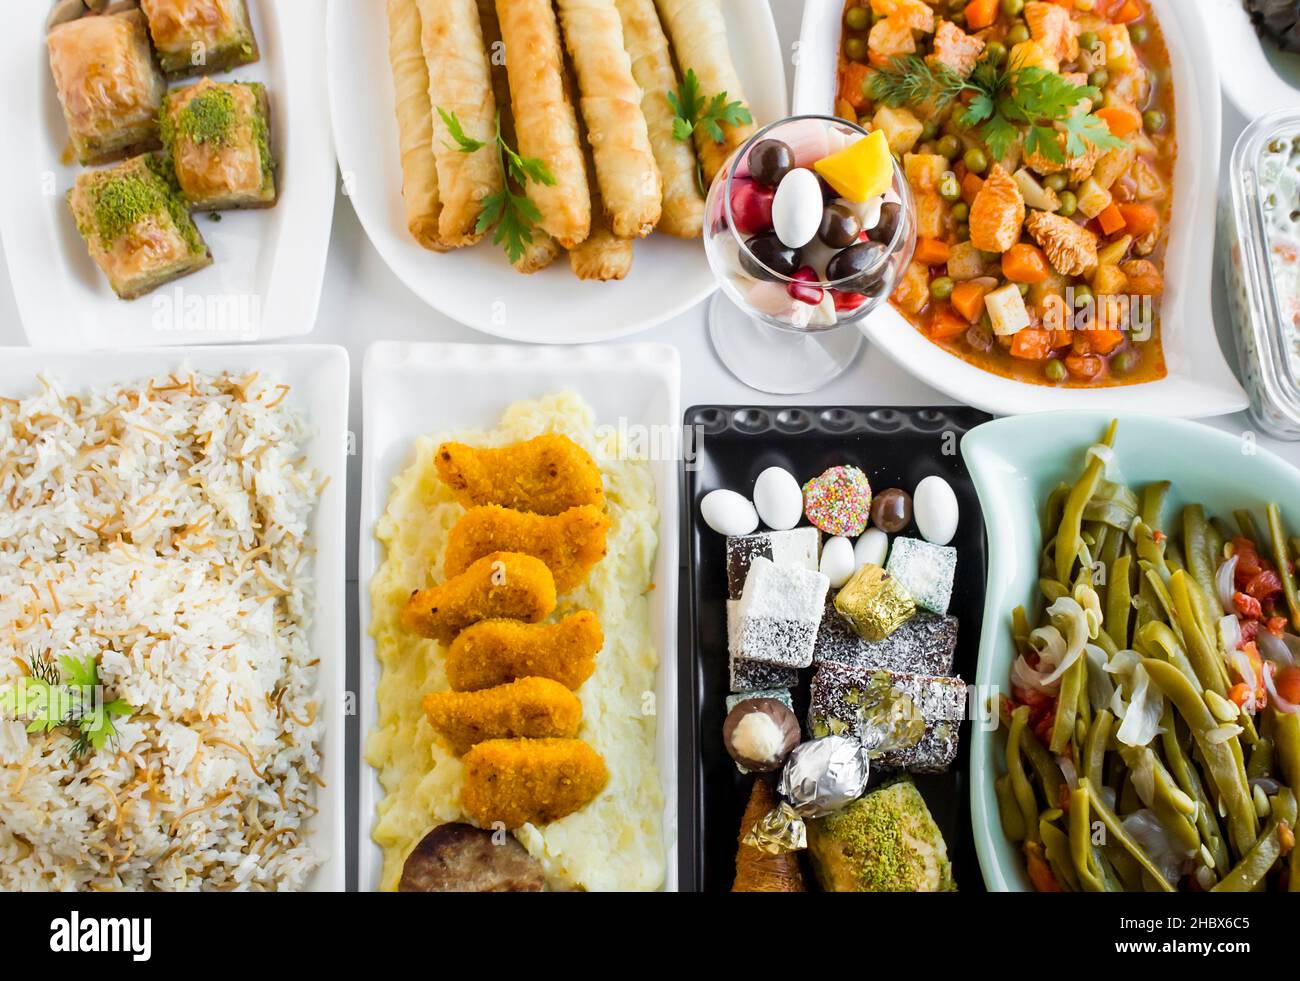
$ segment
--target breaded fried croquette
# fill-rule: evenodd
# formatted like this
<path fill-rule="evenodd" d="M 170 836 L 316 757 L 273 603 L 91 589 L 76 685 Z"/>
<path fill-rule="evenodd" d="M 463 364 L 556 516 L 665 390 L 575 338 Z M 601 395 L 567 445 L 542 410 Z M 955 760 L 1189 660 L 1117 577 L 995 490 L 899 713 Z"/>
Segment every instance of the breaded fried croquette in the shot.
<path fill-rule="evenodd" d="M 583 808 L 598 796 L 608 782 L 608 771 L 602 756 L 581 739 L 503 739 L 481 742 L 464 755 L 463 807 L 479 826 L 487 828 L 499 822 L 508 830 L 527 824 L 545 825 Z"/>
<path fill-rule="evenodd" d="M 582 704 L 571 691 L 558 682 L 540 677 L 527 677 L 504 685 L 473 692 L 442 691 L 426 694 L 422 706 L 432 727 L 455 755 L 462 755 L 474 745 L 485 740 L 523 737 L 536 738 L 568 738 L 576 736 L 582 717 Z"/>
<path fill-rule="evenodd" d="M 545 677 L 577 690 L 595 670 L 595 658 L 604 643 L 603 631 L 596 615 L 590 611 L 580 611 L 569 615 L 557 623 L 525 624 L 515 620 L 493 619 L 476 623 L 457 636 L 449 648 L 444 666 L 451 688 L 456 691 L 472 691 L 493 687 L 524 677 Z"/>
<path fill-rule="evenodd" d="M 483 555 L 498 551 L 514 552 L 533 556 L 543 561 L 552 572 L 557 592 L 562 595 L 581 585 L 594 565 L 606 555 L 606 534 L 610 526 L 610 519 L 604 511 L 591 505 L 576 507 L 554 516 L 539 515 L 493 505 L 470 508 L 448 533 L 443 572 L 449 578 L 458 575 Z"/>
<path fill-rule="evenodd" d="M 605 506 L 601 473 L 591 456 L 571 439 L 560 434 L 545 434 L 529 440 L 498 448 L 481 449 L 454 442 L 443 443 L 438 450 L 434 461 L 439 475 L 464 507 L 493 504 L 544 515 L 557 515 L 571 508 L 583 505 Z"/>
<path fill-rule="evenodd" d="M 478 621 L 495 618 L 510 618 L 536 623 L 548 616 L 556 608 L 556 592 L 553 576 L 544 562 L 531 556 L 507 552 L 494 552 L 477 560 L 462 573 L 437 586 L 414 592 L 402 612 L 402 625 L 411 631 L 447 645 L 465 628 Z"/>

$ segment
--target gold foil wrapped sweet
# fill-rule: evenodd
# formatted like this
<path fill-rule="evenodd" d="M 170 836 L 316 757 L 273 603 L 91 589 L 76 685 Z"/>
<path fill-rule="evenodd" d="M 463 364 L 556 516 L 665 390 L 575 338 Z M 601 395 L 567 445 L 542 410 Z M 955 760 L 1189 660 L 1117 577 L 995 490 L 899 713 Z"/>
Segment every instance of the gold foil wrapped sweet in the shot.
<path fill-rule="evenodd" d="M 859 636 L 870 642 L 880 642 L 916 614 L 916 605 L 904 588 L 881 567 L 868 564 L 857 571 L 835 597 L 834 604 L 837 611 L 847 619 Z"/>
<path fill-rule="evenodd" d="M 862 719 L 859 735 L 863 745 L 872 757 L 888 752 L 908 749 L 918 744 L 925 734 L 926 722 L 919 708 L 907 693 L 893 684 L 888 673 L 883 671 L 873 675 L 862 694 L 859 707 Z"/>
<path fill-rule="evenodd" d="M 771 855 L 801 850 L 807 848 L 806 829 L 804 821 L 788 803 L 782 802 L 774 809 L 766 813 L 745 836 L 743 843 Z"/>

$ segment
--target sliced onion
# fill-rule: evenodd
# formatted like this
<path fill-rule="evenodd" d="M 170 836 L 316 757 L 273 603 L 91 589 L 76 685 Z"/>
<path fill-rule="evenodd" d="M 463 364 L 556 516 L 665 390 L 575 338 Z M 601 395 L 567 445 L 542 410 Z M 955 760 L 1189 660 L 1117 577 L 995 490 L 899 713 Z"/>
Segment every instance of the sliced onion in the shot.
<path fill-rule="evenodd" d="M 1263 672 L 1265 686 L 1269 694 L 1272 706 L 1278 711 L 1290 714 L 1300 713 L 1300 707 L 1286 700 L 1278 693 L 1273 679 L 1274 667 L 1271 663 L 1266 663 Z"/>
<path fill-rule="evenodd" d="M 1258 648 L 1265 659 L 1281 666 L 1294 666 L 1296 662 L 1296 656 L 1300 646 L 1300 637 L 1284 632 L 1281 636 L 1275 635 L 1265 628 L 1258 633 L 1256 640 Z"/>
<path fill-rule="evenodd" d="M 1235 614 L 1236 610 L 1233 600 L 1236 591 L 1235 586 L 1235 572 L 1238 561 L 1238 556 L 1234 554 L 1223 562 L 1216 571 L 1215 581 L 1218 597 L 1225 613 Z"/>
<path fill-rule="evenodd" d="M 1088 659 L 1088 671 L 1087 678 L 1089 702 L 1094 711 L 1105 709 L 1114 700 L 1115 688 L 1106 670 L 1107 662 L 1107 655 L 1103 648 L 1090 644 L 1085 646 L 1085 654 Z"/>
<path fill-rule="evenodd" d="M 1241 726 L 1229 723 L 1219 725 L 1205 734 L 1204 739 L 1208 745 L 1219 745 L 1240 735 L 1244 730 Z"/>
<path fill-rule="evenodd" d="M 1132 693 L 1122 717 L 1122 722 L 1116 733 L 1116 740 L 1125 745 L 1135 747 L 1145 747 L 1163 730 L 1160 725 L 1164 709 L 1164 697 L 1160 690 L 1151 684 L 1149 676 L 1141 664 L 1141 657 L 1135 651 L 1119 651 L 1111 658 L 1108 670 L 1129 680 Z"/>
<path fill-rule="evenodd" d="M 1058 765 L 1067 783 L 1071 790 L 1077 789 L 1078 785 L 1078 775 L 1076 767 L 1073 760 L 1068 757 L 1059 754 L 1056 759 Z"/>
<path fill-rule="evenodd" d="M 1253 691 L 1258 687 L 1259 679 L 1251 661 L 1244 651 L 1236 650 L 1229 654 L 1229 663 L 1238 675 L 1242 683 L 1247 684 Z"/>
<path fill-rule="evenodd" d="M 1257 786 L 1268 796 L 1273 796 L 1280 790 L 1282 785 L 1275 779 L 1271 777 L 1257 777 L 1249 780 L 1248 783 L 1252 790 Z"/>
<path fill-rule="evenodd" d="M 1065 639 L 1055 627 L 1048 626 L 1034 630 L 1028 639 L 1039 655 L 1039 664 L 1050 669 L 1045 671 L 1031 667 L 1022 655 L 1017 659 L 1012 668 L 1012 681 L 1014 685 L 1054 696 L 1059 690 L 1061 678 L 1082 653 L 1082 649 L 1072 651 L 1068 649 Z"/>
<path fill-rule="evenodd" d="M 1240 621 L 1236 615 L 1226 615 L 1218 621 L 1218 633 L 1224 656 L 1228 657 L 1241 647 L 1242 635 Z"/>
<path fill-rule="evenodd" d="M 1094 457 L 1102 463 L 1106 479 L 1113 482 L 1116 474 L 1115 462 L 1116 458 L 1113 448 L 1104 444 L 1099 443 L 1089 447 L 1086 457 Z"/>

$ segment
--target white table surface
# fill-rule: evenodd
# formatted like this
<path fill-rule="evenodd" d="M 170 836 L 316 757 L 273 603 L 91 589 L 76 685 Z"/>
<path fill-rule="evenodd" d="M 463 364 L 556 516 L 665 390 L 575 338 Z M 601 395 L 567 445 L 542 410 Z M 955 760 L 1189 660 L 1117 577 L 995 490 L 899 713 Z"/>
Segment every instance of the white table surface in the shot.
<path fill-rule="evenodd" d="M 375 340 L 493 343 L 495 339 L 477 333 L 428 308 L 390 272 L 367 239 L 348 200 L 340 191 L 336 199 L 333 229 L 317 326 L 302 342 L 340 344 L 348 349 L 351 361 L 350 425 L 358 440 L 361 429 L 361 370 L 366 347 Z M 868 346 L 852 369 L 821 391 L 802 397 L 779 397 L 756 392 L 732 377 L 717 359 L 708 341 L 704 303 L 684 315 L 627 340 L 660 342 L 676 346 L 682 354 L 682 407 L 698 404 L 921 405 L 952 404 L 951 399 L 901 371 L 881 353 Z M 355 580 L 360 498 L 360 457 L 353 455 L 348 471 L 348 579 Z M 1258 442 L 1300 467 L 1300 443 L 1283 443 L 1257 433 L 1245 413 L 1206 421 L 1229 432 L 1251 433 Z M 26 345 L 27 339 L 18 319 L 11 285 L 6 274 L 0 284 L 0 346 Z M 803 4 L 798 0 L 770 0 L 787 58 L 797 40 Z M 1221 270 L 1216 262 L 1213 318 L 1229 364 L 1236 364 Z M 1247 123 L 1233 106 L 1224 100 L 1221 185 L 1225 182 L 1232 145 Z M 349 691 L 355 691 L 360 648 L 355 589 L 350 589 L 348 615 Z M 348 732 L 349 787 L 356 788 L 357 732 L 354 718 Z M 349 794 L 348 829 L 349 852 L 356 840 L 355 794 Z M 355 886 L 355 860 L 349 862 L 349 888 Z M 1215 215 L 1204 215 L 1206 228 L 1216 227 Z M 793 82 L 794 66 L 786 63 L 788 82 Z"/>

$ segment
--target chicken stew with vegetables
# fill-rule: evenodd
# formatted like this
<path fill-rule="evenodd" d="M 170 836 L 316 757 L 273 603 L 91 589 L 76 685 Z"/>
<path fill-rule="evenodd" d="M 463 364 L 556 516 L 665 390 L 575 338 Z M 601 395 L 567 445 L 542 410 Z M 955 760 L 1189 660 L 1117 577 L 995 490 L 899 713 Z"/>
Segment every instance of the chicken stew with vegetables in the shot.
<path fill-rule="evenodd" d="M 836 112 L 871 130 L 882 129 L 903 166 L 917 202 L 917 254 L 893 294 L 892 303 L 926 336 L 950 352 L 988 371 L 1030 383 L 1082 387 L 1135 384 L 1165 377 L 1158 318 L 1177 143 L 1169 57 L 1159 26 L 1145 0 L 849 0 L 844 12 Z"/>

